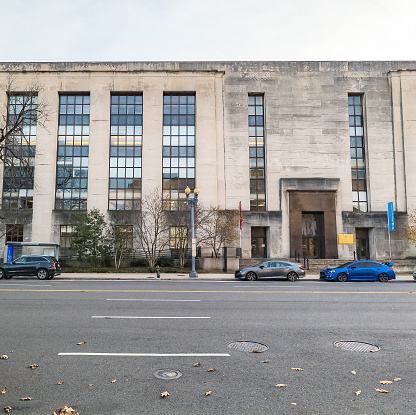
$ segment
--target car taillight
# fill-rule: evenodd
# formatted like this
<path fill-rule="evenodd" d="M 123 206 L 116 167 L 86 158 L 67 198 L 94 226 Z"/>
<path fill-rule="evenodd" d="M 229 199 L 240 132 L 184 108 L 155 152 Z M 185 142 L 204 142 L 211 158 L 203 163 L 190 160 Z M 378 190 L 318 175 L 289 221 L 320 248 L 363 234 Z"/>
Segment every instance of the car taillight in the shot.
<path fill-rule="evenodd" d="M 300 269 L 303 270 L 303 266 L 300 266 Z"/>
<path fill-rule="evenodd" d="M 389 268 L 394 271 L 394 268 L 392 267 Z"/>
<path fill-rule="evenodd" d="M 51 263 L 51 266 L 54 267 L 55 265 L 55 263 Z"/>

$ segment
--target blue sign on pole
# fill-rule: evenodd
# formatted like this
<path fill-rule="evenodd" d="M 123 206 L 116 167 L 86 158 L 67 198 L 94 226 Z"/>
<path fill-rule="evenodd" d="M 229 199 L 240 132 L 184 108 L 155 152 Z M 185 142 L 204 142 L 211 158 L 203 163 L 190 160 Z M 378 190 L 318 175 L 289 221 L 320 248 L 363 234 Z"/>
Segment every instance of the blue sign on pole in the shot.
<path fill-rule="evenodd" d="M 389 202 L 388 205 L 388 230 L 390 231 L 394 231 L 395 229 L 394 211 L 393 202 Z"/>

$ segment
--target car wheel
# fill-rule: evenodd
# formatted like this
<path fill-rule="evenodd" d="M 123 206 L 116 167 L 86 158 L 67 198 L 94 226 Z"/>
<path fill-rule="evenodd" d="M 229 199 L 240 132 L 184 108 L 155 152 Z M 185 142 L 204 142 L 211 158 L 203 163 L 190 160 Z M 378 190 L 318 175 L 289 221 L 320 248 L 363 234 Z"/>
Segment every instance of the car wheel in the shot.
<path fill-rule="evenodd" d="M 44 280 L 48 279 L 48 271 L 45 269 L 39 269 L 36 274 L 36 275 L 39 280 Z"/>
<path fill-rule="evenodd" d="M 246 279 L 249 281 L 253 281 L 257 280 L 257 275 L 253 272 L 248 272 L 246 276 Z"/>
<path fill-rule="evenodd" d="M 287 274 L 287 279 L 292 282 L 297 281 L 299 277 L 298 276 L 296 272 L 295 272 L 292 271 Z"/>
<path fill-rule="evenodd" d="M 389 277 L 387 273 L 381 273 L 378 277 L 378 281 L 381 282 L 387 282 L 389 281 Z"/>
<path fill-rule="evenodd" d="M 5 279 L 10 279 L 14 276 L 10 275 L 6 275 L 5 273 L 4 278 Z"/>
<path fill-rule="evenodd" d="M 0 279 L 3 279 L 5 275 L 5 273 L 3 269 L 0 269 Z"/>
<path fill-rule="evenodd" d="M 336 278 L 338 282 L 344 282 L 348 281 L 348 275 L 345 273 L 339 273 Z"/>

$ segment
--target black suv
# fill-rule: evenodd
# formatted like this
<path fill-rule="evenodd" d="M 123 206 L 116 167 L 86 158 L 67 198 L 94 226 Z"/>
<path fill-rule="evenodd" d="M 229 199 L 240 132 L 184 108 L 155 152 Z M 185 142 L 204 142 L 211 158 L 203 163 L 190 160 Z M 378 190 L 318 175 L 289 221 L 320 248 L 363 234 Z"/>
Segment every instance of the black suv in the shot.
<path fill-rule="evenodd" d="M 61 267 L 55 257 L 44 255 L 24 255 L 17 258 L 10 263 L 4 263 L 0 265 L 0 278 L 10 279 L 14 276 L 35 276 L 40 280 L 52 279 L 56 275 L 60 275 Z"/>

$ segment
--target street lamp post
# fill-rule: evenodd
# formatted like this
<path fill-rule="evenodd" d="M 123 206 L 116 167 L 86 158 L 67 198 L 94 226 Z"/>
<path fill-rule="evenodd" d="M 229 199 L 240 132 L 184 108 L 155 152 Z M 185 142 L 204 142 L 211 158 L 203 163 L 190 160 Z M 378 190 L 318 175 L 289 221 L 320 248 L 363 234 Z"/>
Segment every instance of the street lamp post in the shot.
<path fill-rule="evenodd" d="M 185 190 L 186 198 L 186 204 L 187 206 L 191 205 L 191 225 L 192 247 L 192 268 L 189 274 L 189 278 L 198 278 L 198 274 L 195 270 L 196 244 L 194 228 L 194 206 L 196 209 L 198 201 L 199 189 L 197 188 L 194 189 L 194 195 L 193 200 L 189 198 L 191 191 L 188 185 Z"/>

